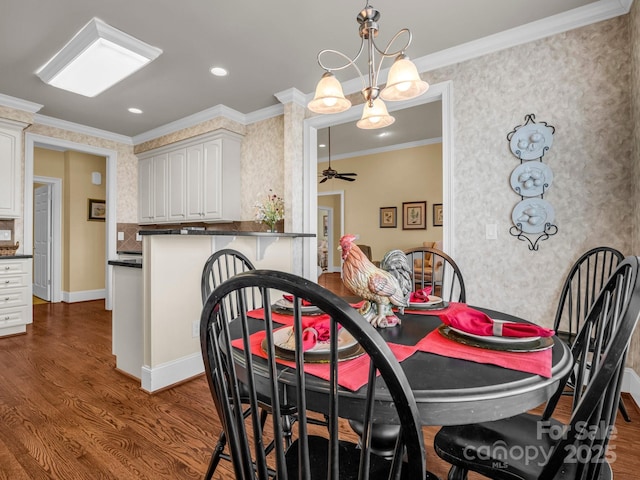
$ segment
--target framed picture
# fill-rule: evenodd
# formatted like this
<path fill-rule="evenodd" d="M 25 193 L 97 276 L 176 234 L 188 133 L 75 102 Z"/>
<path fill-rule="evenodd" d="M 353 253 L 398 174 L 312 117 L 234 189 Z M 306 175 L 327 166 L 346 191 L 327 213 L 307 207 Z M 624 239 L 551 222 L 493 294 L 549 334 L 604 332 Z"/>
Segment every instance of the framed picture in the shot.
<path fill-rule="evenodd" d="M 403 230 L 420 229 L 427 229 L 426 220 L 426 209 L 427 201 L 422 201 L 420 202 L 403 202 Z"/>
<path fill-rule="evenodd" d="M 443 226 L 443 209 L 442 204 L 434 204 L 433 207 L 433 226 Z"/>
<path fill-rule="evenodd" d="M 88 220 L 93 221 L 105 221 L 106 217 L 106 205 L 105 200 L 89 199 L 88 202 Z"/>
<path fill-rule="evenodd" d="M 397 228 L 397 207 L 380 207 L 380 228 Z"/>

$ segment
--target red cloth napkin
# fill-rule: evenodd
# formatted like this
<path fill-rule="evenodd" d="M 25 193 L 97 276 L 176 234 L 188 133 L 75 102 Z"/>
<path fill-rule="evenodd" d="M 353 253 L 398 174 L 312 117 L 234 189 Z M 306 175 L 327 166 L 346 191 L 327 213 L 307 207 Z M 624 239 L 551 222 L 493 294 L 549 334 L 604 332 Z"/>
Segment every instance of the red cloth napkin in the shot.
<path fill-rule="evenodd" d="M 283 295 L 283 298 L 288 301 L 292 303 L 293 303 L 294 300 L 294 296 L 292 295 Z M 304 299 L 301 299 L 302 303 L 302 306 L 312 306 L 312 303 Z"/>
<path fill-rule="evenodd" d="M 452 327 L 465 332 L 482 336 L 525 337 L 532 337 L 536 336 L 549 337 L 555 334 L 554 330 L 527 323 L 495 321 L 483 312 L 471 308 L 464 304 L 451 302 L 448 308 L 437 312 L 437 314 L 444 323 Z"/>
<path fill-rule="evenodd" d="M 552 359 L 552 349 L 534 352 L 509 352 L 489 350 L 461 344 L 452 340 L 445 338 L 437 329 L 430 333 L 417 344 L 418 350 L 447 357 L 472 361 L 478 363 L 491 364 L 505 368 L 539 375 L 551 379 Z"/>
<path fill-rule="evenodd" d="M 331 317 L 325 314 L 312 317 L 302 317 L 302 325 L 303 331 L 302 335 L 303 345 L 303 351 L 306 351 L 312 348 L 319 342 L 327 342 L 330 338 Z M 338 332 L 342 326 L 338 323 Z"/>
<path fill-rule="evenodd" d="M 423 289 L 412 292 L 410 294 L 409 302 L 414 303 L 424 303 L 429 302 L 429 296 L 432 291 L 432 286 L 428 286 Z"/>
<path fill-rule="evenodd" d="M 356 358 L 339 362 L 338 367 L 338 384 L 343 387 L 353 391 L 357 390 L 367 383 L 368 379 L 370 359 L 367 355 L 362 355 Z M 330 369 L 328 364 L 324 363 L 304 363 L 304 370 L 305 372 L 328 381 L 330 380 Z M 250 336 L 250 346 L 252 354 L 259 356 L 266 359 L 267 355 L 263 350 L 261 344 L 267 333 L 261 330 Z M 416 352 L 416 346 L 408 346 L 390 343 L 389 347 L 398 361 L 401 362 Z M 295 362 L 284 360 L 278 358 L 276 363 L 295 368 Z M 232 340 L 232 346 L 242 349 L 242 339 Z"/>

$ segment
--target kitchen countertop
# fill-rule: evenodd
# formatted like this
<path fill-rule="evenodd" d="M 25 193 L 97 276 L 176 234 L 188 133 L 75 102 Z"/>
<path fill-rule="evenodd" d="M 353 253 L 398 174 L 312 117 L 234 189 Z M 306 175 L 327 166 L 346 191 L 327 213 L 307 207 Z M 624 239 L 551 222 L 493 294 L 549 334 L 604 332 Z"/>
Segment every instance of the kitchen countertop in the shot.
<path fill-rule="evenodd" d="M 16 255 L 6 255 L 0 256 L 0 260 L 7 259 L 18 259 L 33 258 L 33 255 L 30 255 L 18 254 Z"/>
<path fill-rule="evenodd" d="M 142 258 L 137 258 L 133 259 L 125 259 L 109 260 L 107 264 L 115 266 L 120 266 L 134 268 L 142 268 Z"/>
<path fill-rule="evenodd" d="M 153 230 L 142 230 L 138 232 L 141 235 L 193 235 L 226 236 L 245 236 L 268 237 L 287 237 L 291 238 L 306 237 L 315 237 L 316 235 L 312 233 L 299 233 L 269 232 L 234 231 L 224 230 L 199 230 L 177 229 L 157 229 Z"/>

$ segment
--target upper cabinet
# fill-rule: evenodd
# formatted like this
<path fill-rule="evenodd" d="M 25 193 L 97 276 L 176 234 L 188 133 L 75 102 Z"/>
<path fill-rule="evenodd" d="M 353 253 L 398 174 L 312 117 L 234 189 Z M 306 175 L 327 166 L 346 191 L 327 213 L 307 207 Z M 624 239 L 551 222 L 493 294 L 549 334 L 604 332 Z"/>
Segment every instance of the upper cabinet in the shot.
<path fill-rule="evenodd" d="M 139 155 L 139 223 L 225 222 L 240 219 L 240 156 L 241 136 L 227 131 L 216 132 L 192 138 Z"/>
<path fill-rule="evenodd" d="M 21 207 L 22 203 L 20 197 L 23 185 L 21 164 L 22 156 L 22 130 L 26 125 L 25 123 L 2 119 L 0 119 L 0 173 L 0 214 L 0 218 L 18 218 L 22 216 Z"/>

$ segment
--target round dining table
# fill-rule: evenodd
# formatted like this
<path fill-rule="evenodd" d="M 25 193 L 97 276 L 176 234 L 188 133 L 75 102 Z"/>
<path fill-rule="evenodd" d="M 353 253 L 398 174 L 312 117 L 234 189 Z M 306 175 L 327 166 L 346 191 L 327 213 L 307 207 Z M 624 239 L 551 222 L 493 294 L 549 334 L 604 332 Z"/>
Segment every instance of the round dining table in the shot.
<path fill-rule="evenodd" d="M 553 336 L 551 377 L 547 378 L 540 375 L 505 368 L 498 366 L 418 351 L 400 363 L 415 397 L 423 425 L 446 426 L 490 421 L 521 414 L 546 402 L 553 394 L 572 368 L 572 354 L 566 344 Z M 398 314 L 402 322 L 395 327 L 377 329 L 383 339 L 396 344 L 413 345 L 443 324 L 436 313 L 421 312 L 417 314 L 408 313 Z M 327 413 L 329 382 L 313 375 L 306 375 L 307 409 L 323 414 Z M 340 387 L 339 411 L 341 417 L 356 420 L 361 419 L 364 407 L 366 385 L 359 390 L 353 391 Z M 376 415 L 387 424 L 397 423 L 390 395 L 383 381 L 377 381 L 376 386 Z M 279 378 L 284 390 L 295 383 L 295 373 L 292 367 L 282 366 Z M 493 319 L 520 322 L 526 321 L 505 313 L 480 307 L 472 307 L 484 312 Z M 235 360 L 244 363 L 239 353 Z M 287 397 L 292 398 L 293 392 L 286 392 Z"/>

